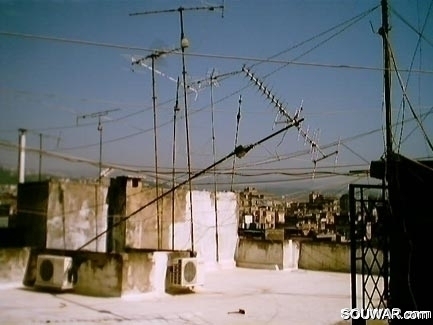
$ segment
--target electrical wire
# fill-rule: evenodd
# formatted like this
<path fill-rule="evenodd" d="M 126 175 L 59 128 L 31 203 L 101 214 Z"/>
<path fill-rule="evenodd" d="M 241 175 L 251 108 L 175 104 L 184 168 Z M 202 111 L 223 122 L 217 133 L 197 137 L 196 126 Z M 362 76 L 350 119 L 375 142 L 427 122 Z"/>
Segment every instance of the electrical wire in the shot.
<path fill-rule="evenodd" d="M 298 62 L 290 60 L 280 60 L 259 58 L 255 57 L 237 56 L 188 52 L 189 53 L 185 53 L 185 57 L 200 57 L 227 60 L 235 60 L 240 61 L 268 63 L 287 64 L 303 66 L 307 66 L 327 68 L 344 69 L 367 70 L 378 71 L 382 71 L 382 69 L 378 67 L 364 66 L 341 64 L 331 64 L 308 62 Z M 114 44 L 93 42 L 91 41 L 77 40 L 62 38 L 12 32 L 0 31 L 0 36 L 4 36 L 24 38 L 45 40 L 50 41 L 73 43 L 84 45 L 102 46 L 109 48 L 118 48 L 151 52 L 155 50 L 136 46 L 118 45 Z M 428 74 L 433 74 L 433 70 L 413 70 L 413 72 Z M 174 55 L 179 55 L 181 53 L 173 52 Z M 409 72 L 405 70 L 400 70 L 404 72 Z"/>
<path fill-rule="evenodd" d="M 397 72 L 397 75 L 400 87 L 404 97 L 406 100 L 408 104 L 413 117 L 421 130 L 425 140 L 427 142 L 430 149 L 433 153 L 433 145 L 428 136 L 423 126 L 422 122 L 417 115 L 413 107 L 405 89 L 404 84 L 398 71 L 397 65 L 395 59 L 392 49 L 391 48 L 390 52 L 395 71 Z"/>

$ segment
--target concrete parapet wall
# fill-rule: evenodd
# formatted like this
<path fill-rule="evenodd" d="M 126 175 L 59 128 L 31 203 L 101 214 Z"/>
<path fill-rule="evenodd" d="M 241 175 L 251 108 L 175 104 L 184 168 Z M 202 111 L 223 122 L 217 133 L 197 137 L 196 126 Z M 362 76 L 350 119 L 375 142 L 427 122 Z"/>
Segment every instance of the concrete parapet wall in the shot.
<path fill-rule="evenodd" d="M 351 273 L 350 255 L 350 250 L 351 252 L 350 244 L 326 242 L 303 241 L 301 244 L 299 260 L 299 268 L 312 270 L 325 271 L 342 272 Z M 366 256 L 366 261 L 368 265 L 370 265 L 372 273 L 376 275 L 379 274 L 379 269 L 377 263 L 372 264 L 373 258 L 373 253 L 369 250 Z M 362 265 L 360 260 L 357 260 L 357 264 L 356 267 L 357 273 L 362 273 Z M 377 259 L 381 266 L 383 262 L 383 254 L 379 251 L 377 254 Z M 361 256 L 361 248 L 357 248 L 357 256 Z"/>
<path fill-rule="evenodd" d="M 350 245 L 341 243 L 329 242 L 319 242 L 308 240 L 296 240 L 276 241 L 258 240 L 246 238 L 240 238 L 238 242 L 235 258 L 236 258 L 236 266 L 248 268 L 269 269 L 304 269 L 321 271 L 342 272 L 351 273 L 350 256 Z M 373 254 L 370 249 L 366 254 L 366 263 L 371 269 L 372 274 L 379 275 L 379 265 L 383 264 L 383 254 L 379 251 L 376 258 L 379 263 L 372 263 L 373 259 Z M 360 260 L 357 260 L 356 269 L 358 274 L 362 274 L 362 265 Z M 357 251 L 357 256 L 361 256 L 360 247 Z"/>
<path fill-rule="evenodd" d="M 178 257 L 190 257 L 190 253 L 185 251 L 129 250 L 123 253 L 104 253 L 81 251 L 64 251 L 44 249 L 26 249 L 5 249 L 0 252 L 0 256 L 9 256 L 7 260 L 14 261 L 7 264 L 16 267 L 18 261 L 24 265 L 25 271 L 17 272 L 16 282 L 21 281 L 26 287 L 34 287 L 37 275 L 37 255 L 71 256 L 73 260 L 73 265 L 76 282 L 72 291 L 77 294 L 84 295 L 106 297 L 117 297 L 149 293 L 160 294 L 166 292 L 170 285 L 168 282 L 167 271 L 172 259 Z M 0 269 L 3 279 L 9 279 L 10 275 L 8 271 Z M 26 251 L 28 258 L 24 261 Z"/>
<path fill-rule="evenodd" d="M 171 252 L 163 251 L 132 250 L 123 254 L 123 271 L 122 292 L 122 296 L 151 292 L 161 294 L 166 291 L 166 274 Z"/>
<path fill-rule="evenodd" d="M 28 259 L 26 270 L 23 280 L 25 286 L 34 287 L 37 275 L 37 256 L 43 254 L 61 256 L 69 256 L 73 258 L 74 263 L 74 268 L 76 268 L 76 283 L 73 290 L 76 294 L 106 297 L 117 297 L 121 296 L 122 290 L 122 277 L 123 257 L 119 254 L 113 254 L 92 252 L 72 251 L 64 251 L 44 249 L 32 249 Z"/>
<path fill-rule="evenodd" d="M 21 283 L 23 279 L 25 272 L 27 264 L 28 259 L 30 254 L 30 248 L 0 248 L 0 284 Z"/>
<path fill-rule="evenodd" d="M 257 240 L 246 238 L 240 238 L 238 242 L 236 254 L 236 266 L 248 268 L 269 269 L 294 269 L 298 268 L 299 244 L 291 240 L 285 241 L 275 241 Z"/>

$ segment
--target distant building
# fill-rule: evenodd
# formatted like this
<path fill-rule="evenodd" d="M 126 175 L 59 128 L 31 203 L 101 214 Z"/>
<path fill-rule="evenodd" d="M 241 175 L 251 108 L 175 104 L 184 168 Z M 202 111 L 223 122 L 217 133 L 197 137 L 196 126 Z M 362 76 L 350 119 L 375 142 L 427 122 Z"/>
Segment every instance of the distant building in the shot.
<path fill-rule="evenodd" d="M 284 222 L 285 210 L 281 203 L 269 195 L 263 194 L 253 187 L 246 187 L 243 191 L 239 193 L 239 201 L 238 205 L 239 215 L 239 227 L 242 228 L 265 229 L 274 229 L 277 222 Z"/>

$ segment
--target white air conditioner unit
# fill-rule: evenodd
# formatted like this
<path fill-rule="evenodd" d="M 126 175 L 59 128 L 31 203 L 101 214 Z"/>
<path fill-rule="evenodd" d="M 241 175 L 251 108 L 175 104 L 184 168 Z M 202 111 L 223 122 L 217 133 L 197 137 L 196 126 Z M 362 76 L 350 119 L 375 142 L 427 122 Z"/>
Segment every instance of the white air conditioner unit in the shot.
<path fill-rule="evenodd" d="M 198 265 L 197 258 L 177 258 L 172 260 L 172 268 L 170 274 L 170 282 L 172 286 L 179 287 L 185 287 L 183 288 L 193 287 L 200 284 L 198 280 Z"/>
<path fill-rule="evenodd" d="M 72 289 L 74 285 L 71 274 L 72 265 L 73 261 L 71 257 L 66 256 L 46 255 L 38 255 L 37 260 L 37 269 L 35 286 L 39 287 L 55 289 L 60 290 Z"/>

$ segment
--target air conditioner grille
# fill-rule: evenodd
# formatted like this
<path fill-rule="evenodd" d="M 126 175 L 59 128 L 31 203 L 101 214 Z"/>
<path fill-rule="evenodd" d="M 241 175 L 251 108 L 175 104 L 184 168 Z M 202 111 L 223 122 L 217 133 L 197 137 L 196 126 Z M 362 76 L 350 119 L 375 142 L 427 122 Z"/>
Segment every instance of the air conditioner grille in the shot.
<path fill-rule="evenodd" d="M 59 290 L 73 289 L 75 283 L 73 279 L 74 275 L 71 270 L 73 265 L 72 257 L 67 256 L 47 255 L 38 255 L 37 259 L 36 272 L 36 277 L 35 286 L 42 288 L 61 289 Z"/>
<path fill-rule="evenodd" d="M 189 283 L 193 281 L 196 277 L 197 270 L 196 267 L 195 263 L 191 261 L 189 261 L 185 264 L 184 269 L 184 280 Z"/>
<path fill-rule="evenodd" d="M 172 267 L 170 271 L 170 275 L 171 285 L 178 287 L 192 287 L 197 285 L 198 277 L 198 269 L 197 262 L 196 258 L 179 258 L 173 260 Z"/>
<path fill-rule="evenodd" d="M 50 260 L 46 259 L 44 259 L 41 263 L 40 265 L 39 272 L 41 278 L 45 281 L 49 281 L 53 276 L 54 272 L 54 268 L 53 264 Z"/>

